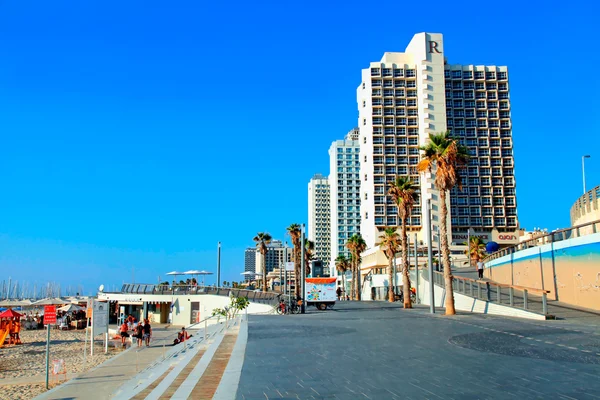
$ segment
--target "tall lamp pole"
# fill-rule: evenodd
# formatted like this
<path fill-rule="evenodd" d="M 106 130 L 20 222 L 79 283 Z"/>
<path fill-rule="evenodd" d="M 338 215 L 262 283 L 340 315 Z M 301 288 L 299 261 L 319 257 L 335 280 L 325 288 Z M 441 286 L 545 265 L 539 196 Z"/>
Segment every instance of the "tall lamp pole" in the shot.
<path fill-rule="evenodd" d="M 221 272 L 220 268 L 221 264 L 221 244 L 222 243 L 218 242 L 218 251 L 217 270 L 217 283 L 216 287 L 220 287 L 221 283 L 220 279 L 221 277 Z"/>
<path fill-rule="evenodd" d="M 583 192 L 585 195 L 586 191 L 586 187 L 585 172 L 585 159 L 592 157 L 589 155 L 586 155 L 582 156 L 582 170 L 583 188 Z"/>
<path fill-rule="evenodd" d="M 302 224 L 301 231 L 301 280 L 300 284 L 301 292 L 300 296 L 302 300 L 301 309 L 301 313 L 304 314 L 306 309 L 305 288 L 305 279 L 306 275 L 305 260 L 305 226 L 306 225 Z"/>

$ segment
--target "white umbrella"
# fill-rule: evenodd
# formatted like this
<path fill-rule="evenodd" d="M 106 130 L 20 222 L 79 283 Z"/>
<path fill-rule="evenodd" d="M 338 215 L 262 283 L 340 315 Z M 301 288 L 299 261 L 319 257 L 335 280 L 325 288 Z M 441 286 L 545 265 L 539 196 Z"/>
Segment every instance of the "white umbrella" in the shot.
<path fill-rule="evenodd" d="M 83 310 L 84 308 L 72 303 L 59 308 L 58 309 L 58 310 L 66 312 L 70 312 Z"/>
<path fill-rule="evenodd" d="M 47 298 L 31 303 L 34 305 L 61 305 L 66 304 L 71 302 L 69 301 L 64 299 L 58 298 Z"/>
<path fill-rule="evenodd" d="M 190 270 L 183 273 L 181 274 L 188 275 L 200 275 L 205 271 L 195 270 Z"/>
<path fill-rule="evenodd" d="M 176 271 L 172 271 L 166 274 L 167 275 L 181 275 L 185 274 L 182 272 Z"/>
<path fill-rule="evenodd" d="M 8 299 L 0 301 L 0 307 L 17 307 L 31 304 L 29 303 L 18 300 L 13 300 Z"/>

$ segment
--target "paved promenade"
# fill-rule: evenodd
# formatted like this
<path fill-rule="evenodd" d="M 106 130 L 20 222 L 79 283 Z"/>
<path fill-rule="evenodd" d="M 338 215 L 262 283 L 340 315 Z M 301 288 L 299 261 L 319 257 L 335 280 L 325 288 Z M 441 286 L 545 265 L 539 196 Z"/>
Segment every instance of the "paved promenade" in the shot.
<path fill-rule="evenodd" d="M 343 302 L 337 304 L 334 311 L 321 312 L 313 311 L 305 315 L 279 316 L 251 316 L 249 323 L 248 339 L 237 399 L 361 399 L 497 399 L 516 398 L 539 399 L 592 399 L 600 397 L 600 332 L 597 321 L 534 321 L 479 315 L 431 316 L 426 308 L 403 310 L 398 305 L 375 302 L 367 303 Z"/>

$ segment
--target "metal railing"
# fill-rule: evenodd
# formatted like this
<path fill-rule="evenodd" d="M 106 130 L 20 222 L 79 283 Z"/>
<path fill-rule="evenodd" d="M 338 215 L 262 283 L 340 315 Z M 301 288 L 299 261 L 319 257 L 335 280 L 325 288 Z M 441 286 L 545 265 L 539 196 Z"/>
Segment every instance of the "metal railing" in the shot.
<path fill-rule="evenodd" d="M 121 291 L 115 293 L 162 295 L 186 295 L 205 294 L 225 296 L 232 294 L 236 297 L 247 297 L 251 302 L 267 304 L 275 303 L 282 293 L 269 291 L 265 292 L 231 288 L 226 288 L 210 286 L 182 285 L 162 285 L 140 284 L 124 284 Z"/>
<path fill-rule="evenodd" d="M 600 232 L 600 220 L 599 220 L 579 225 L 572 227 L 554 231 L 546 234 L 541 235 L 513 246 L 505 248 L 491 254 L 484 259 L 484 262 L 488 262 L 495 259 L 514 253 L 518 251 L 542 245 L 561 241 L 593 234 Z"/>
<path fill-rule="evenodd" d="M 550 291 L 514 285 L 509 285 L 457 276 L 452 276 L 452 283 L 454 291 L 471 297 L 489 302 L 506 305 L 530 311 L 539 312 L 548 316 L 548 310 L 547 295 Z M 445 284 L 443 272 L 434 271 L 434 283 L 445 288 Z"/>

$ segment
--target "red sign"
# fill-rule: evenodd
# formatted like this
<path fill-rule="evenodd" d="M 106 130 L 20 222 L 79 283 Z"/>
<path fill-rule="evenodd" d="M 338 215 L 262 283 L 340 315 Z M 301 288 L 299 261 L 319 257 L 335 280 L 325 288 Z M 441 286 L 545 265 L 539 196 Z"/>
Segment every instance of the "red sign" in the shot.
<path fill-rule="evenodd" d="M 47 325 L 52 325 L 56 324 L 57 321 L 56 316 L 56 306 L 52 305 L 46 305 L 44 308 L 44 324 Z"/>

